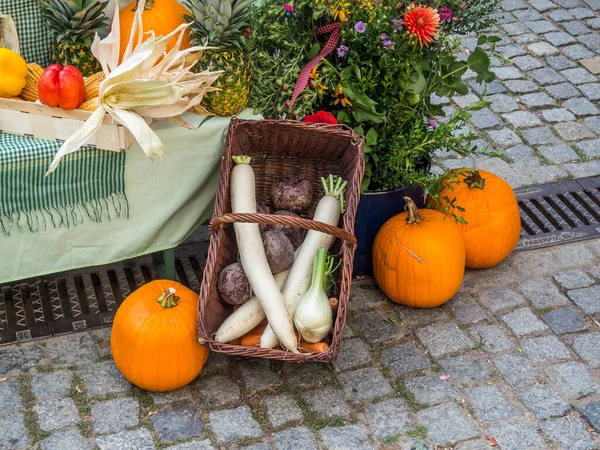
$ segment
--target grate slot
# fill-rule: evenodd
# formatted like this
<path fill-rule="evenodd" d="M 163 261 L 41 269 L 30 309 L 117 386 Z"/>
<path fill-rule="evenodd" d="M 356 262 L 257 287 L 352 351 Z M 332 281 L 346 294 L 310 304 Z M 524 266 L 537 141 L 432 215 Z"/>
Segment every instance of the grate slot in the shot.
<path fill-rule="evenodd" d="M 583 191 L 591 201 L 595 203 L 598 208 L 600 208 L 600 196 L 598 196 L 598 199 L 594 191 L 588 190 L 587 189 Z"/>
<path fill-rule="evenodd" d="M 600 223 L 600 212 L 594 210 L 585 200 L 580 194 L 583 193 L 572 192 L 572 196 L 579 204 L 589 215 L 588 220 L 591 223 Z"/>
<path fill-rule="evenodd" d="M 568 209 L 577 217 L 579 221 L 583 223 L 585 225 L 589 225 L 589 223 L 585 217 L 581 214 L 577 207 L 572 204 L 570 200 L 565 196 L 567 195 L 558 194 L 557 196 Z"/>
<path fill-rule="evenodd" d="M 81 315 L 86 315 L 86 316 L 90 314 L 90 310 L 89 301 L 87 296 L 86 287 L 85 288 L 82 275 L 77 275 L 73 276 L 73 281 L 77 298 L 78 299 L 79 309 L 81 311 Z"/>
<path fill-rule="evenodd" d="M 524 232 L 529 235 L 535 235 L 535 232 L 521 216 L 521 226 Z M 523 234 L 522 232 L 521 235 Z"/>
<path fill-rule="evenodd" d="M 567 223 L 570 228 L 574 228 L 577 226 L 562 209 L 552 198 L 548 196 L 549 197 L 544 197 L 547 202 L 558 215 Z"/>
<path fill-rule="evenodd" d="M 519 202 L 521 209 L 527 216 L 537 227 L 541 232 L 546 233 L 550 231 L 548 229 L 544 224 L 530 208 L 523 202 Z M 538 234 L 537 230 L 534 234 Z"/>
<path fill-rule="evenodd" d="M 204 264 L 200 264 L 195 256 L 190 256 L 189 259 L 190 264 L 196 276 L 196 279 L 200 281 L 200 283 L 203 277 L 204 267 Z"/>
<path fill-rule="evenodd" d="M 546 222 L 548 230 L 550 230 L 550 223 L 554 229 L 562 230 L 562 227 L 548 211 L 546 207 L 539 202 L 539 201 L 535 199 L 531 199 L 530 202 L 542 215 L 549 222 Z"/>

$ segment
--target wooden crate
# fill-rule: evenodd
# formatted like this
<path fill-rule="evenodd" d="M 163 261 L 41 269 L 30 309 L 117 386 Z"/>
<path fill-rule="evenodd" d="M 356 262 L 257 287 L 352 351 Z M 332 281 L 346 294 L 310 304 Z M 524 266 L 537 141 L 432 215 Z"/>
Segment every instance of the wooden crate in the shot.
<path fill-rule="evenodd" d="M 32 102 L 23 101 L 0 98 L 0 132 L 31 137 L 39 139 L 63 142 L 82 126 L 84 122 L 91 116 L 91 112 L 80 110 L 63 110 Z M 127 150 L 135 141 L 133 135 L 124 127 L 116 123 L 111 116 L 107 114 L 100 128 L 84 145 L 112 151 Z"/>

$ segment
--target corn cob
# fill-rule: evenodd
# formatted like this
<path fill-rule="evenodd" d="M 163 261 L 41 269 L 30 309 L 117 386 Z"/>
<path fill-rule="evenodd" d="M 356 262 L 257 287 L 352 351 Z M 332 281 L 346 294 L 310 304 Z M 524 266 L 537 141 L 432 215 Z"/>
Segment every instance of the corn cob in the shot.
<path fill-rule="evenodd" d="M 96 73 L 95 73 L 85 79 L 85 90 L 86 94 L 84 100 L 86 102 L 91 99 L 99 95 L 99 88 L 100 84 L 105 78 L 105 73 L 101 71 Z"/>
<path fill-rule="evenodd" d="M 98 97 L 94 97 L 86 101 L 81 105 L 80 105 L 78 109 L 79 109 L 92 112 L 96 110 L 100 105 L 100 102 Z"/>
<path fill-rule="evenodd" d="M 34 102 L 38 100 L 38 83 L 41 76 L 44 72 L 44 69 L 39 65 L 35 63 L 28 63 L 27 66 L 28 69 L 26 77 L 26 85 L 22 91 L 19 96 L 22 99 L 27 101 Z"/>

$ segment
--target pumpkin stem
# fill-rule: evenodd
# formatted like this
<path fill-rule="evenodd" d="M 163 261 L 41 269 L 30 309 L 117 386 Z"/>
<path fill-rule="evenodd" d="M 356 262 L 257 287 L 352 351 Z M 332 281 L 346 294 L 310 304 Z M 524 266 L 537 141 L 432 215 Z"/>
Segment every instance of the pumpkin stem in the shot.
<path fill-rule="evenodd" d="M 485 179 L 481 177 L 480 171 L 476 170 L 472 170 L 470 174 L 470 176 L 464 178 L 465 183 L 467 184 L 469 188 L 473 188 L 484 189 L 485 183 Z"/>
<path fill-rule="evenodd" d="M 153 8 L 154 0 L 146 0 L 145 6 L 144 7 L 144 11 L 149 10 Z M 134 12 L 137 11 L 138 5 L 140 0 L 137 0 L 136 4 L 132 10 L 130 11 Z"/>
<path fill-rule="evenodd" d="M 159 302 L 163 308 L 171 308 L 176 306 L 179 299 L 179 297 L 175 295 L 176 290 L 172 287 L 171 287 L 165 291 L 157 298 L 157 302 Z"/>
<path fill-rule="evenodd" d="M 407 197 L 403 197 L 406 203 L 406 208 L 408 211 L 408 216 L 406 220 L 408 224 L 419 223 L 425 219 L 420 213 L 417 207 L 411 198 L 406 196 Z"/>

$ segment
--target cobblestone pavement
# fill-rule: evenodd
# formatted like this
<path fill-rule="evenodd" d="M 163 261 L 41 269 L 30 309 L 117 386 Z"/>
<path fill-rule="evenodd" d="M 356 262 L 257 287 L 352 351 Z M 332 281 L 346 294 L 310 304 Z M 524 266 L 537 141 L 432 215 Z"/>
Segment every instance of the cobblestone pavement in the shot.
<path fill-rule="evenodd" d="M 354 282 L 348 322 L 339 359 L 333 366 L 288 364 L 227 358 L 213 353 L 199 379 L 179 391 L 163 394 L 143 392 L 124 380 L 110 359 L 110 329 L 95 330 L 0 348 L 0 396 L 0 449 L 40 448 L 49 450 L 118 449 L 307 449 L 439 449 L 482 450 L 496 447 L 504 450 L 549 449 L 582 450 L 600 448 L 600 324 L 600 260 L 600 239 L 556 247 L 515 254 L 495 269 L 467 272 L 461 291 L 448 304 L 432 310 L 415 310 L 391 304 L 369 279 Z M 472 124 L 490 146 L 507 150 L 504 159 L 479 159 L 475 162 L 439 157 L 438 167 L 476 166 L 499 174 L 515 187 L 600 174 L 600 82 L 600 0 L 505 0 L 498 31 L 503 38 L 497 50 L 512 63 L 494 58 L 498 80 L 487 87 L 491 108 L 474 114 Z M 467 106 L 482 93 L 482 87 L 471 82 L 472 94 L 454 98 L 446 107 Z M 476 39 L 466 38 L 464 47 L 473 48 Z"/>

